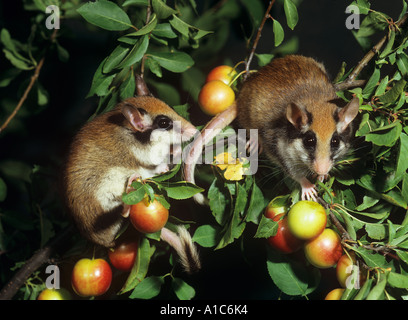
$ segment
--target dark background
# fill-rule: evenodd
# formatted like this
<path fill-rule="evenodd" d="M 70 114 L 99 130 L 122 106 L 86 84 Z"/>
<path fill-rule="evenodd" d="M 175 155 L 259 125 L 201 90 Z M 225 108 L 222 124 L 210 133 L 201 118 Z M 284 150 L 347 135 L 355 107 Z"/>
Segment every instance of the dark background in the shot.
<path fill-rule="evenodd" d="M 61 45 L 69 51 L 70 57 L 68 63 L 62 63 L 54 57 L 47 59 L 41 72 L 40 81 L 49 93 L 50 103 L 44 111 L 29 117 L 17 116 L 14 122 L 4 133 L 0 133 L 0 161 L 11 160 L 51 167 L 58 170 L 67 151 L 71 137 L 95 110 L 97 103 L 96 98 L 84 99 L 89 90 L 94 72 L 102 60 L 113 48 L 115 35 L 108 32 L 95 32 L 86 27 L 83 21 L 69 21 L 66 26 L 62 20 L 61 31 L 65 36 L 61 40 Z M 245 256 L 241 252 L 241 239 L 226 248 L 215 252 L 203 250 L 203 272 L 186 280 L 197 290 L 196 298 L 217 299 L 262 299 L 277 298 L 279 294 L 268 275 L 265 264 L 265 250 L 257 240 L 247 238 L 245 242 Z M 346 6 L 352 1 L 330 0 L 304 0 L 298 8 L 299 22 L 294 31 L 290 31 L 285 25 L 285 39 L 297 35 L 299 43 L 297 53 L 313 57 L 323 62 L 331 75 L 335 76 L 343 61 L 350 67 L 356 64 L 364 54 L 351 33 L 344 25 L 348 16 L 345 12 Z M 3 0 L 0 4 L 0 28 L 7 28 L 13 37 L 25 41 L 30 32 L 30 13 L 24 12 L 21 1 Z M 240 21 L 234 21 L 229 42 L 212 67 L 222 63 L 226 59 L 235 62 L 242 60 L 246 53 L 245 45 L 242 39 Z M 402 7 L 402 0 L 377 1 L 371 1 L 373 9 L 384 12 L 396 19 Z M 273 38 L 271 23 L 267 23 L 256 52 L 267 53 L 273 49 Z M 195 125 L 203 124 L 208 118 L 204 116 L 186 92 L 182 99 L 191 103 L 192 121 Z M 21 91 L 10 92 L 8 88 L 0 88 L 0 98 L 7 96 L 17 101 L 21 95 Z M 23 195 L 15 195 L 11 185 L 7 201 L 26 201 Z M 284 25 L 285 20 L 283 11 L 280 7 L 271 13 Z M 320 292 L 325 292 L 335 284 L 323 282 Z M 2 54 L 0 58 L 1 68 L 8 67 L 9 63 Z M 324 270 L 322 274 L 329 273 L 333 279 L 334 270 Z M 24 106 L 20 113 L 24 115 Z M 0 118 L 4 119 L 6 115 L 2 114 Z M 3 107 L 0 112 L 5 112 Z"/>

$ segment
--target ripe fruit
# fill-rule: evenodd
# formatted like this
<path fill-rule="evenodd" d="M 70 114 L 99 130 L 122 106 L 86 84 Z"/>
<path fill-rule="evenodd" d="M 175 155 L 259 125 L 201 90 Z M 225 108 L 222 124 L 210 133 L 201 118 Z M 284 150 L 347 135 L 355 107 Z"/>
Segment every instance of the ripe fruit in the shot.
<path fill-rule="evenodd" d="M 206 81 L 207 82 L 215 80 L 219 80 L 223 82 L 228 85 L 230 84 L 230 83 L 234 78 L 237 74 L 237 73 L 234 68 L 231 67 L 226 65 L 223 65 L 216 67 L 209 72 L 207 76 Z"/>
<path fill-rule="evenodd" d="M 122 242 L 113 249 L 108 251 L 109 260 L 113 266 L 117 269 L 125 271 L 130 271 L 134 264 L 136 258 L 138 247 L 138 242 Z"/>
<path fill-rule="evenodd" d="M 89 296 L 98 296 L 104 294 L 109 288 L 111 284 L 112 278 L 112 272 L 110 267 L 108 263 L 103 259 L 89 259 L 85 258 L 78 261 L 75 265 L 72 272 L 71 280 L 72 286 L 74 290 L 78 295 L 86 297 Z"/>
<path fill-rule="evenodd" d="M 152 233 L 156 232 L 160 230 L 164 227 L 168 220 L 169 212 L 160 202 L 155 199 L 153 202 L 150 202 L 148 198 L 145 198 L 137 204 L 131 205 L 129 217 L 131 222 L 136 229 L 141 232 L 146 233 Z"/>
<path fill-rule="evenodd" d="M 313 238 L 320 234 L 324 229 L 326 225 L 327 219 L 326 213 L 323 206 L 313 201 L 302 200 L 293 205 L 288 214 L 288 226 L 291 232 L 297 237 L 304 240 L 308 240 Z"/>
<path fill-rule="evenodd" d="M 306 243 L 304 249 L 306 257 L 311 264 L 319 268 L 328 268 L 334 266 L 339 260 L 343 253 L 342 249 L 340 236 L 336 232 L 331 229 L 325 229 L 320 235 Z"/>
<path fill-rule="evenodd" d="M 58 289 L 50 289 L 46 288 L 38 295 L 37 300 L 70 300 L 72 299 L 71 295 L 68 290 L 62 288 Z"/>
<path fill-rule="evenodd" d="M 205 83 L 199 94 L 198 99 L 199 104 L 202 110 L 207 114 L 212 116 L 217 114 L 223 111 L 229 107 L 235 100 L 235 94 L 233 90 L 229 86 L 223 82 L 219 80 L 215 80 Z"/>
<path fill-rule="evenodd" d="M 331 291 L 326 295 L 325 300 L 340 300 L 342 295 L 345 290 L 344 288 L 336 288 Z"/>
<path fill-rule="evenodd" d="M 276 235 L 268 238 L 268 243 L 274 248 L 283 253 L 291 253 L 296 251 L 302 247 L 303 241 L 293 235 L 290 231 L 287 225 L 287 218 L 285 217 L 278 221 L 278 229 Z"/>
<path fill-rule="evenodd" d="M 270 201 L 270 202 L 266 208 L 265 211 L 265 215 L 267 218 L 274 219 L 274 217 L 280 214 L 285 214 L 287 213 L 289 209 L 285 201 L 286 197 L 277 197 Z M 276 221 L 280 220 L 278 216 L 278 219 L 275 220 Z"/>
<path fill-rule="evenodd" d="M 288 209 L 285 205 L 281 204 L 277 204 L 277 201 L 272 200 L 268 205 L 264 212 L 266 217 L 278 222 L 278 228 L 275 236 L 270 236 L 267 240 L 270 245 L 277 250 L 283 253 L 291 253 L 297 250 L 302 246 L 303 243 L 304 242 L 294 236 L 290 231 L 287 225 L 287 217 L 281 218 L 287 211 Z"/>
<path fill-rule="evenodd" d="M 347 278 L 351 275 L 352 271 L 353 261 L 347 254 L 343 254 L 337 263 L 336 270 L 336 274 L 338 281 L 341 286 L 341 287 L 346 288 L 346 282 Z"/>

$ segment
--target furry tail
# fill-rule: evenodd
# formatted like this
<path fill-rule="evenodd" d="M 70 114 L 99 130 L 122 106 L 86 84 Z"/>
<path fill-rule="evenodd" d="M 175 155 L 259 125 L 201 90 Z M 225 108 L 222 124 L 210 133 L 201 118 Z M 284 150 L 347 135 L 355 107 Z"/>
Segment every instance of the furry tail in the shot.
<path fill-rule="evenodd" d="M 175 250 L 179 256 L 180 262 L 185 272 L 191 274 L 196 272 L 201 269 L 201 264 L 198 252 L 196 247 L 191 238 L 190 234 L 184 226 L 177 226 L 177 233 L 176 233 L 166 228 L 161 229 L 161 239 L 165 241 L 171 245 Z"/>

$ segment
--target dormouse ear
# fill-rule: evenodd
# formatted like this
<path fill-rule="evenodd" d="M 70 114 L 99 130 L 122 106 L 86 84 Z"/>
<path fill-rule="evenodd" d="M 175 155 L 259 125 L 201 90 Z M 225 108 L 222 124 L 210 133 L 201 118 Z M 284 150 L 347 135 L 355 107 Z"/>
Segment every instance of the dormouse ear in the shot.
<path fill-rule="evenodd" d="M 354 119 L 357 115 L 359 110 L 359 99 L 355 96 L 347 105 L 339 110 L 338 115 L 339 121 L 337 127 L 338 125 L 338 131 L 340 132 L 344 131 L 347 127 Z"/>
<path fill-rule="evenodd" d="M 144 122 L 143 119 L 144 117 L 141 111 L 140 111 L 132 105 L 128 103 L 126 103 L 122 106 L 121 111 L 122 113 L 134 129 L 134 130 L 142 132 L 147 130 L 148 128 Z"/>
<path fill-rule="evenodd" d="M 296 129 L 300 130 L 308 124 L 309 120 L 309 118 L 306 111 L 304 110 L 296 104 L 292 103 L 287 106 L 286 112 L 286 116 L 288 120 L 288 121 L 292 123 Z"/>

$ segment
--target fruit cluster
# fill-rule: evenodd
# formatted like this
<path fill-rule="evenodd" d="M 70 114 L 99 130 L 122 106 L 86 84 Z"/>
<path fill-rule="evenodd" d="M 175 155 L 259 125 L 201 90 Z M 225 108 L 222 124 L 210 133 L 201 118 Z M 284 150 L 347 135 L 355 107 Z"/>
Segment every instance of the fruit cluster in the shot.
<path fill-rule="evenodd" d="M 234 79 L 237 75 L 237 73 L 234 68 L 226 65 L 221 65 L 211 70 L 207 76 L 205 83 L 201 89 L 198 97 L 198 101 L 202 111 L 209 115 L 213 116 L 225 110 L 235 102 L 235 93 L 231 86 Z"/>
<path fill-rule="evenodd" d="M 108 256 L 110 264 L 105 259 L 99 258 L 95 259 L 83 258 L 77 261 L 73 268 L 71 276 L 71 282 L 73 291 L 79 296 L 84 297 L 91 297 L 100 296 L 106 293 L 111 286 L 113 275 L 111 264 L 115 269 L 128 272 L 132 269 L 136 259 L 138 250 L 138 244 L 137 240 L 126 240 L 120 242 L 113 248 L 108 250 Z M 152 233 L 157 232 L 162 229 L 167 222 L 169 214 L 169 212 L 158 200 L 150 201 L 146 198 L 136 204 L 131 205 L 129 217 L 131 223 L 139 232 L 146 233 Z M 47 289 L 41 292 L 37 298 L 39 300 L 68 300 L 72 298 L 70 292 L 64 288 L 58 289 Z"/>
<path fill-rule="evenodd" d="M 327 227 L 327 215 L 323 206 L 318 203 L 311 201 L 303 200 L 296 203 L 289 209 L 287 206 L 271 201 L 267 207 L 264 214 L 268 218 L 277 222 L 278 226 L 276 234 L 267 239 L 270 246 L 282 253 L 287 254 L 295 252 L 302 248 L 308 262 L 312 265 L 318 268 L 330 268 L 336 266 L 336 273 L 339 284 L 342 288 L 335 289 L 326 296 L 326 300 L 340 299 L 343 292 L 346 287 L 348 278 L 351 274 L 351 270 L 354 263 L 354 256 L 343 252 L 340 236 L 332 229 Z"/>

